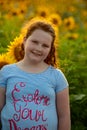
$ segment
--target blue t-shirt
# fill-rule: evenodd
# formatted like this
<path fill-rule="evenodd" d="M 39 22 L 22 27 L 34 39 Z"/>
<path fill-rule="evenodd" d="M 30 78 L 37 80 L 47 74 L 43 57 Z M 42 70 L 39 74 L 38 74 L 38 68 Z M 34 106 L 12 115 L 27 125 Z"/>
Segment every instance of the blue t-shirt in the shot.
<path fill-rule="evenodd" d="M 57 130 L 58 123 L 58 119 L 56 109 L 56 93 L 60 92 L 61 91 L 68 86 L 68 83 L 63 73 L 58 69 L 53 68 L 55 67 L 50 66 L 44 71 L 40 73 L 29 73 L 22 70 L 14 64 L 10 64 L 12 65 L 7 65 L 3 67 L 0 71 L 0 87 L 2 87 L 6 89 L 6 103 L 1 112 L 1 118 L 2 126 L 2 130 Z"/>

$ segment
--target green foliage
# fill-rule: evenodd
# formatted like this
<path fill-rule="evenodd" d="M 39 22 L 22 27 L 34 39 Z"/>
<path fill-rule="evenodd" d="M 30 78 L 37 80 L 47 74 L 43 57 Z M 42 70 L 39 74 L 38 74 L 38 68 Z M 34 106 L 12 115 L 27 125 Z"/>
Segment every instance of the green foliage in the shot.
<path fill-rule="evenodd" d="M 0 20 L 0 53 L 2 53 L 2 51 L 5 52 L 4 49 L 4 48 L 8 48 L 7 47 L 11 40 L 12 42 L 14 38 L 19 35 L 20 29 L 22 25 L 22 21 L 19 21 L 21 20 L 16 17 L 13 18 L 9 20 L 10 19 L 6 20 L 2 17 Z M 3 47 L 3 51 L 2 49 Z"/>
<path fill-rule="evenodd" d="M 86 66 L 87 60 L 87 41 L 84 37 L 84 33 L 87 34 L 86 30 L 79 30 L 79 35 L 80 35 L 78 39 L 77 40 L 69 39 L 71 40 L 61 37 L 60 38 L 60 42 L 59 49 L 58 51 L 60 60 L 61 68 L 64 72 L 67 78 L 69 83 L 70 93 L 70 100 L 71 112 L 72 130 L 87 130 L 87 97 L 87 65 Z"/>
<path fill-rule="evenodd" d="M 87 74 L 86 72 L 87 68 L 86 64 L 87 60 L 87 53 L 86 49 L 87 47 L 87 43 L 85 42 L 84 41 L 83 37 L 79 37 L 79 39 L 77 40 L 66 40 L 65 38 L 61 38 L 60 43 L 59 50 L 58 50 L 61 66 L 62 69 L 63 67 L 66 76 L 67 76 L 68 79 L 70 84 L 70 87 L 74 93 L 78 93 L 83 91 L 84 93 L 87 92 L 83 90 L 85 89 L 87 90 L 86 86 L 87 82 Z M 79 91 L 75 91 L 75 89 L 77 90 Z M 74 87 L 74 92 L 73 90 Z"/>
<path fill-rule="evenodd" d="M 71 101 L 71 111 L 72 115 L 71 113 L 72 123 L 72 130 L 87 130 L 87 120 L 86 122 L 87 116 L 87 95 L 72 95 L 71 98 L 72 96 Z"/>

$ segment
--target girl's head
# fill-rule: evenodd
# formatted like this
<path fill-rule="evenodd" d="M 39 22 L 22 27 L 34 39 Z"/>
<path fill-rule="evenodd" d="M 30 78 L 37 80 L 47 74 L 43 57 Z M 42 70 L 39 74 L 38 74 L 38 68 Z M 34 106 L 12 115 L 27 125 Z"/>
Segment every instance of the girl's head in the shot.
<path fill-rule="evenodd" d="M 28 27 L 27 32 L 24 38 L 24 39 L 28 39 L 29 37 L 30 36 L 31 36 L 34 31 L 38 29 L 39 29 L 46 32 L 47 33 L 48 33 L 52 36 L 52 40 L 51 47 L 50 51 L 46 59 L 44 60 L 47 64 L 55 66 L 56 64 L 56 60 L 55 47 L 54 43 L 55 41 L 55 32 L 52 26 L 51 25 L 51 24 L 41 21 L 38 21 L 34 22 Z"/>

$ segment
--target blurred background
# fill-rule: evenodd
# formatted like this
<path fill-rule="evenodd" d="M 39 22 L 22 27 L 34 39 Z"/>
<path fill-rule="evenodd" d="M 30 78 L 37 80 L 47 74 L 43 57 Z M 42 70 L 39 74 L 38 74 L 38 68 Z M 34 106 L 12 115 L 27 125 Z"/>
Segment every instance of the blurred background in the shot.
<path fill-rule="evenodd" d="M 22 57 L 20 51 L 20 46 L 22 42 L 24 33 L 25 33 L 28 24 L 31 19 L 34 18 L 46 19 L 52 23 L 57 33 L 56 45 L 57 49 L 59 63 L 62 70 L 67 78 L 69 83 L 70 95 L 71 118 L 72 122 L 72 130 L 87 130 L 87 0 L 71 0 L 73 1 L 67 0 L 9 0 L 4 0 L 6 1 L 0 0 L 0 70 L 4 65 L 13 63 L 18 61 L 23 58 Z"/>

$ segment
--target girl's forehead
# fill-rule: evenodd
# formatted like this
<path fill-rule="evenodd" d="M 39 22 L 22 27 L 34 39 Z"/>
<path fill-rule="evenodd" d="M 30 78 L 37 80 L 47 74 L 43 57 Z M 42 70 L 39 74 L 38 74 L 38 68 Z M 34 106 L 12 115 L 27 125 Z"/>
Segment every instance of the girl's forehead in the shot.
<path fill-rule="evenodd" d="M 37 30 L 34 30 L 30 36 L 30 37 L 37 38 L 41 38 L 52 39 L 52 37 L 50 33 L 40 29 L 35 29 Z"/>

